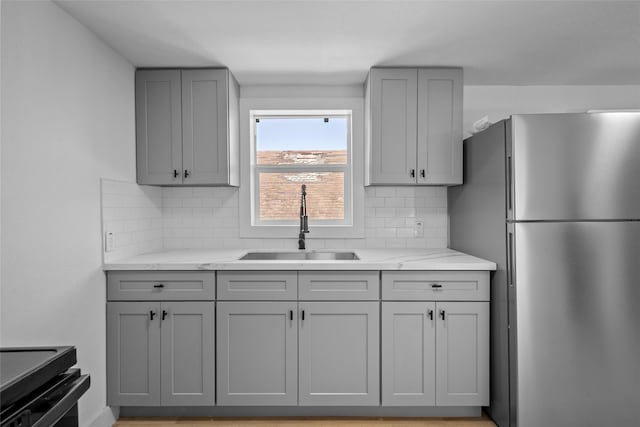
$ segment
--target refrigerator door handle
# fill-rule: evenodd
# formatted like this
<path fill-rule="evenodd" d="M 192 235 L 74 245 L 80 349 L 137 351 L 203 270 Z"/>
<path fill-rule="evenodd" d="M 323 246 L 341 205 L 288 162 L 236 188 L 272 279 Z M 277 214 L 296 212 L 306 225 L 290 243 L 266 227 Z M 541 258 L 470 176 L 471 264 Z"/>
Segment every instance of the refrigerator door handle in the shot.
<path fill-rule="evenodd" d="M 507 210 L 509 214 L 508 217 L 510 218 L 512 217 L 513 205 L 512 182 L 513 175 L 512 172 L 512 157 L 510 154 L 507 158 Z"/>
<path fill-rule="evenodd" d="M 508 234 L 508 238 L 507 269 L 507 286 L 513 286 L 513 271 L 514 267 L 513 263 L 514 259 L 513 258 L 513 232 L 509 230 Z"/>

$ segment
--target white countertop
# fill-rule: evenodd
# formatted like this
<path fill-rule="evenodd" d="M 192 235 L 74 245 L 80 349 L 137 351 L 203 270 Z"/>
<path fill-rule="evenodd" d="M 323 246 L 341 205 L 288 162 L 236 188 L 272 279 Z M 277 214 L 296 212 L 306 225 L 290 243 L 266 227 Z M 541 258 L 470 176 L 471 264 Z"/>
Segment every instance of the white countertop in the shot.
<path fill-rule="evenodd" d="M 311 261 L 289 260 L 242 261 L 237 260 L 248 252 L 270 252 L 265 250 L 232 249 L 224 250 L 173 250 L 144 254 L 115 261 L 104 265 L 103 269 L 107 271 L 116 270 L 496 270 L 496 263 L 453 250 L 443 249 L 339 249 L 340 252 L 354 251 L 361 260 L 339 261 L 315 260 Z M 329 250 L 317 250 L 321 252 Z"/>

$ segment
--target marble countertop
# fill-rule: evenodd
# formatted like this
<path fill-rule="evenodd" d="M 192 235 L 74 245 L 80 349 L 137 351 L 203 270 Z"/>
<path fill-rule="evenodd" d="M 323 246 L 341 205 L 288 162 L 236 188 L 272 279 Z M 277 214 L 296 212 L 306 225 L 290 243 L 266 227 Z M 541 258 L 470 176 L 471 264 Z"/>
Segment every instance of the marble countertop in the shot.
<path fill-rule="evenodd" d="M 443 249 L 340 249 L 339 252 L 354 251 L 360 260 L 312 260 L 306 261 L 294 260 L 259 260 L 242 261 L 238 259 L 248 252 L 270 252 L 266 250 L 231 249 L 225 250 L 173 250 L 144 254 L 107 263 L 103 267 L 104 271 L 123 270 L 496 270 L 496 263 L 453 250 Z M 329 250 L 317 250 L 323 252 Z"/>

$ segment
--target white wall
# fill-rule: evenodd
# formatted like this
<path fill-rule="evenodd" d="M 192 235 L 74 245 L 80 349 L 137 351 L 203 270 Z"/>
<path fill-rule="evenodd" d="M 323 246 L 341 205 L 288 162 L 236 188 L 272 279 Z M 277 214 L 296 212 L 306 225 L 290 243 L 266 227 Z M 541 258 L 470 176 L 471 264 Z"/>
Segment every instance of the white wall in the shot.
<path fill-rule="evenodd" d="M 41 345 L 76 345 L 78 353 L 78 366 L 91 375 L 91 388 L 80 400 L 80 423 L 85 427 L 104 410 L 106 399 L 105 358 L 105 289 L 104 274 L 101 270 L 100 201 L 100 177 L 135 181 L 134 96 L 134 68 L 54 3 L 26 1 L 16 2 L 2 0 L 2 54 L 2 118 L 1 191 L 2 205 L 0 346 Z"/>
<path fill-rule="evenodd" d="M 640 85 L 616 86 L 464 86 L 464 92 L 463 129 L 466 137 L 471 131 L 473 123 L 484 116 L 488 116 L 491 123 L 507 118 L 512 114 L 572 112 L 584 112 L 591 109 L 640 109 Z"/>

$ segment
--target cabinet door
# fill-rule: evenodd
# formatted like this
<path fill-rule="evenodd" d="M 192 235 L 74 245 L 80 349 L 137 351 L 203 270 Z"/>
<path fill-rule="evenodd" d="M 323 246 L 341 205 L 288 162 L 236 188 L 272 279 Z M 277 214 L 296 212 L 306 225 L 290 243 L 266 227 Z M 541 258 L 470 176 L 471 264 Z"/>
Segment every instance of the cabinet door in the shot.
<path fill-rule="evenodd" d="M 417 152 L 418 160 L 417 164 L 418 184 L 462 184 L 462 69 L 418 69 L 418 119 Z"/>
<path fill-rule="evenodd" d="M 379 405 L 379 302 L 309 302 L 299 304 L 300 317 L 299 330 L 299 405 Z"/>
<path fill-rule="evenodd" d="M 435 406 L 436 381 L 435 374 L 436 370 L 435 363 L 436 322 L 434 302 L 382 302 L 382 362 L 382 406 Z"/>
<path fill-rule="evenodd" d="M 160 404 L 160 304 L 156 302 L 108 302 L 107 307 L 107 404 L 113 406 L 155 406 Z"/>
<path fill-rule="evenodd" d="M 436 379 L 436 404 L 440 406 L 461 406 L 466 405 L 489 406 L 489 302 L 437 302 L 436 309 L 438 317 L 436 335 L 436 358 L 437 362 Z"/>
<path fill-rule="evenodd" d="M 369 78 L 370 92 L 371 125 L 370 184 L 411 184 L 416 182 L 417 106 L 417 69 L 379 69 L 373 68 Z"/>
<path fill-rule="evenodd" d="M 217 368 L 218 372 L 217 401 L 219 405 L 286 405 L 293 406 L 297 405 L 297 378 L 298 374 L 297 353 L 297 330 L 298 318 L 296 302 L 219 302 L 217 313 Z"/>
<path fill-rule="evenodd" d="M 163 405 L 214 405 L 215 366 L 214 337 L 215 332 L 214 323 L 214 302 L 163 302 L 161 306 L 160 320 L 162 325 L 161 329 L 162 357 L 161 363 L 162 395 L 161 400 Z"/>
<path fill-rule="evenodd" d="M 183 176 L 185 184 L 225 184 L 229 182 L 228 119 L 228 72 L 225 68 L 211 70 L 182 70 L 182 118 Z"/>
<path fill-rule="evenodd" d="M 136 74 L 135 82 L 137 169 L 137 183 L 142 184 L 153 184 L 162 185 L 182 183 L 182 154 L 180 70 L 138 70 Z"/>

